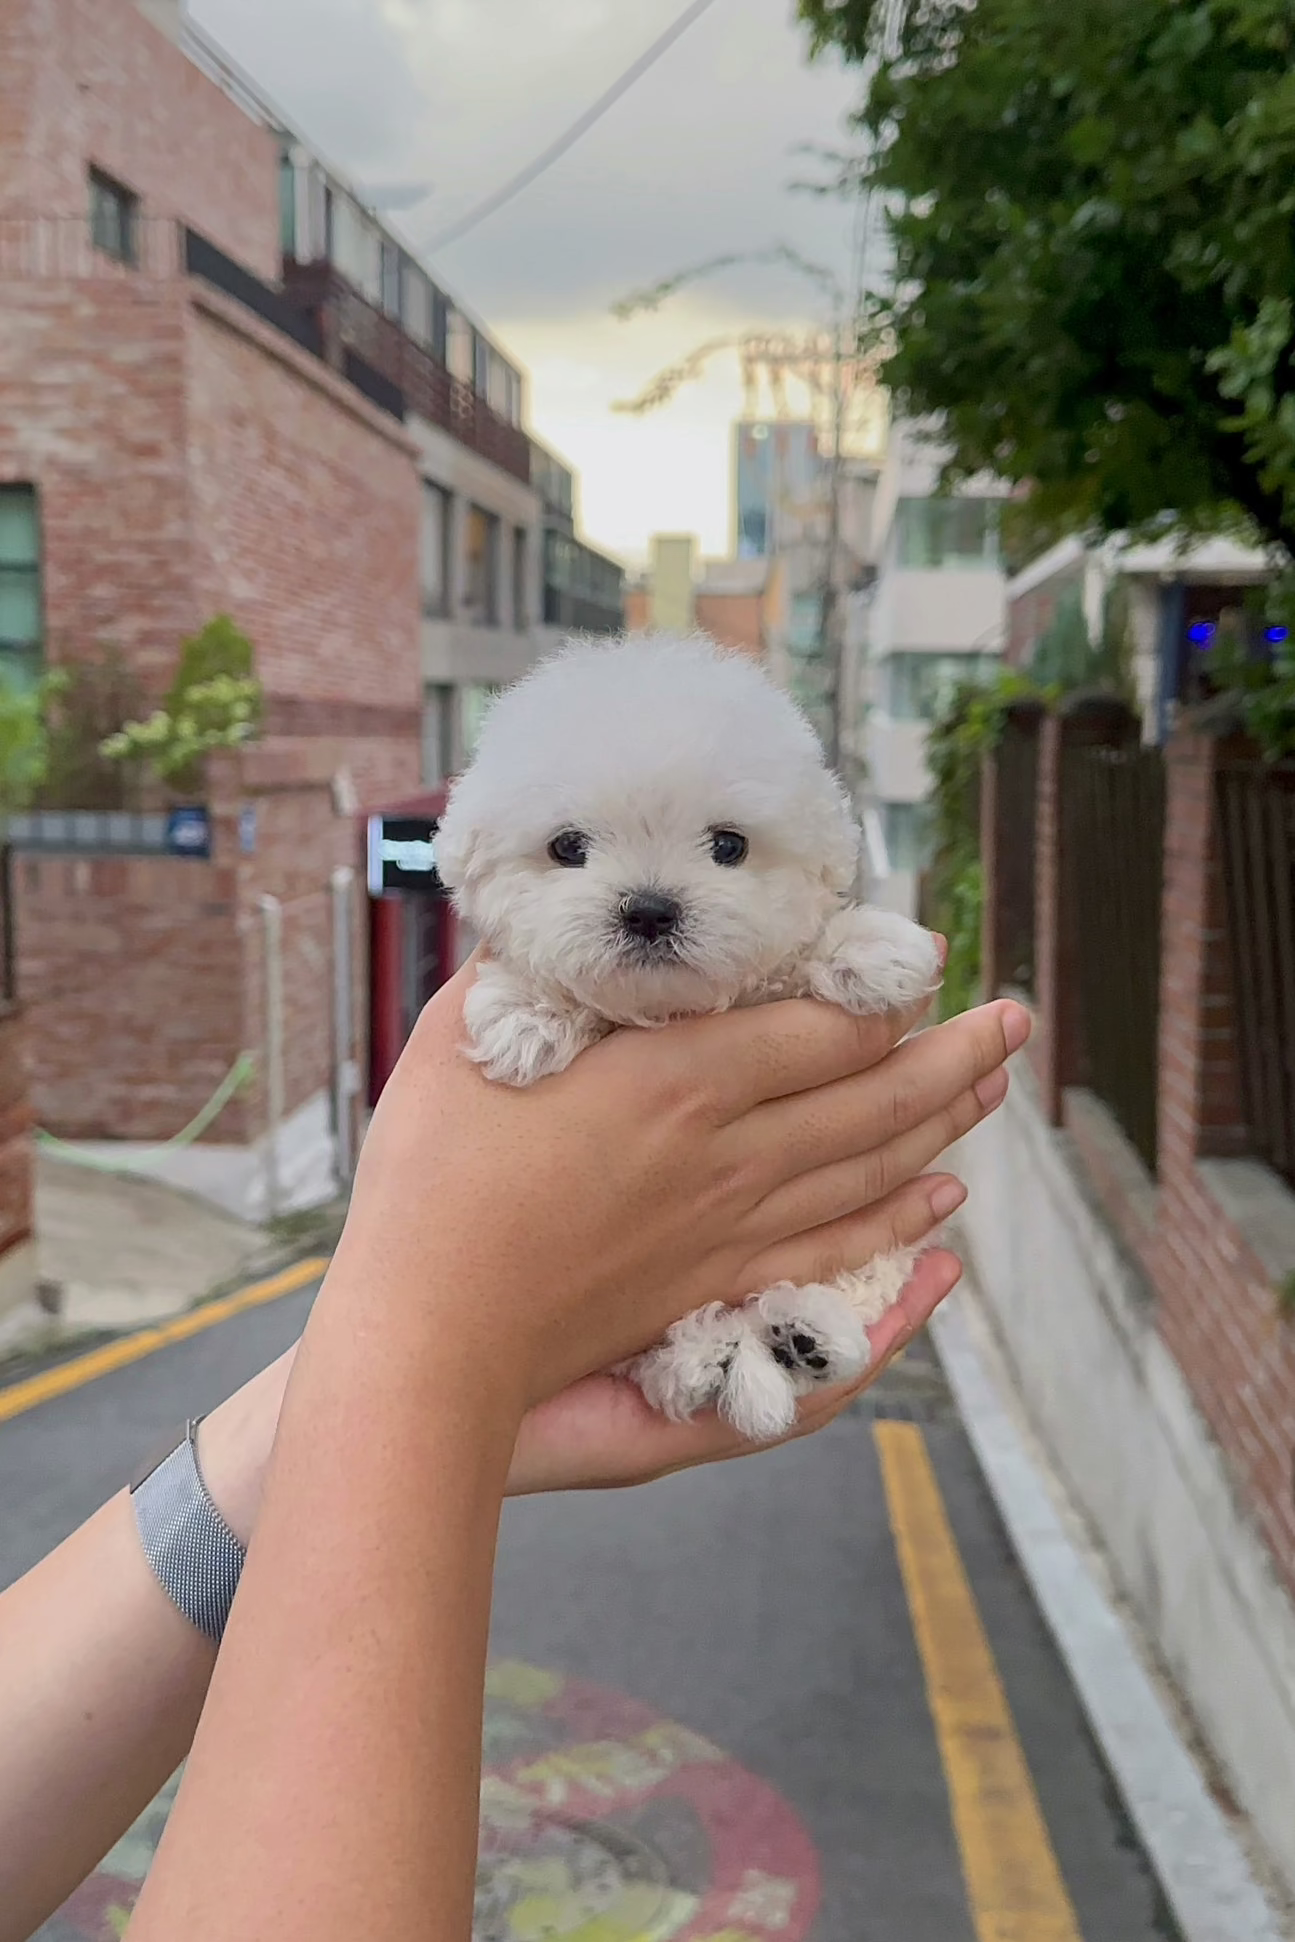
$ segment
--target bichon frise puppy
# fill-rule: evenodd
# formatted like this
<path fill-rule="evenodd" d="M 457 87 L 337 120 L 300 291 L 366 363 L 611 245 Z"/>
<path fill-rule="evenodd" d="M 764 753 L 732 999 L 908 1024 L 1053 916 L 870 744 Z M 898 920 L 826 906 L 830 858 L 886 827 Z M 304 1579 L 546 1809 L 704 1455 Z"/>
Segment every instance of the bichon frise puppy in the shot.
<path fill-rule="evenodd" d="M 705 637 L 639 636 L 609 644 L 573 643 L 506 693 L 488 714 L 474 762 L 454 787 L 436 842 L 440 874 L 488 951 L 464 1006 L 471 1053 L 492 1080 L 525 1087 L 563 1068 L 617 1025 L 652 1026 L 682 1016 L 806 994 L 862 1014 L 910 1006 L 939 984 L 936 941 L 908 919 L 852 904 L 860 837 L 846 798 L 805 718 L 750 657 L 722 650 Z M 768 1441 L 791 1428 L 799 1394 L 861 1374 L 870 1354 L 865 1330 L 897 1300 L 914 1265 L 912 1251 L 880 1258 L 828 1285 L 771 1287 L 736 1310 L 716 1304 L 685 1319 L 628 1369 L 652 1404 L 677 1420 L 714 1406 L 746 1437 Z"/>

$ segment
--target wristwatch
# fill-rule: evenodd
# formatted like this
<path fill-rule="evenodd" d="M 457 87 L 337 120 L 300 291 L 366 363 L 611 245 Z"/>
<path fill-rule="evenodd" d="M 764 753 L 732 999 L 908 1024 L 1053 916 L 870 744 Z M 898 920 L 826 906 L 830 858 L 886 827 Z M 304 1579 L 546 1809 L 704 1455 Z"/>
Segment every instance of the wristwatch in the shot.
<path fill-rule="evenodd" d="M 170 1437 L 164 1448 L 140 1467 L 130 1484 L 133 1512 L 144 1552 L 159 1583 L 181 1614 L 213 1643 L 220 1644 L 245 1562 L 246 1549 L 230 1530 L 207 1492 L 197 1458 L 197 1434 L 203 1418 L 196 1418 Z"/>

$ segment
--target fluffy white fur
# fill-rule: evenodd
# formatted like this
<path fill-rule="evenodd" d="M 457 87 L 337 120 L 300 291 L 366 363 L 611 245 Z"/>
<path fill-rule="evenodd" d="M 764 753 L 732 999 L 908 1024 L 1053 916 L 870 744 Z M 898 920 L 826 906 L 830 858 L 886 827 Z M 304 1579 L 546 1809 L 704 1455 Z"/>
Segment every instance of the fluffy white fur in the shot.
<path fill-rule="evenodd" d="M 453 790 L 437 841 L 440 873 L 490 953 L 465 1004 L 471 1054 L 494 1080 L 523 1087 L 559 1070 L 617 1024 L 646 1024 L 794 995 L 812 995 L 863 1014 L 908 1005 L 935 987 L 939 974 L 935 940 L 905 918 L 852 904 L 860 840 L 848 803 L 804 717 L 753 661 L 699 637 L 651 636 L 604 644 L 574 642 L 500 698 L 487 719 L 475 760 Z M 790 1428 L 799 1394 L 862 1372 L 870 1354 L 865 1330 L 897 1300 L 914 1263 L 908 1253 L 885 1257 L 827 1287 L 769 1289 L 736 1311 L 718 1305 L 687 1318 L 630 1368 L 651 1402 L 676 1419 L 715 1405 L 747 1436 L 765 1441 Z M 628 901 L 643 892 L 669 897 L 679 912 L 669 935 L 649 942 L 625 929 Z M 711 841 L 718 830 L 739 832 L 750 848 L 736 867 L 717 864 Z M 549 854 L 555 836 L 575 832 L 583 839 L 584 864 L 566 868 Z"/>

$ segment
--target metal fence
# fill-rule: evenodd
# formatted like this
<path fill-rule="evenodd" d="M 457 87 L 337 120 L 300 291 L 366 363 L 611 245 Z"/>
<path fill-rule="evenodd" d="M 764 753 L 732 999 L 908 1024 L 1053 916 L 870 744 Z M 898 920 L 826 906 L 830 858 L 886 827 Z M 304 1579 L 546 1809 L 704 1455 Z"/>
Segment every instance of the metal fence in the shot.
<path fill-rule="evenodd" d="M 1151 1171 L 1157 1164 L 1158 1055 L 1165 794 L 1163 757 L 1158 749 L 1077 747 L 1066 751 L 1063 759 L 1062 802 L 1074 918 L 1073 946 L 1085 1077 L 1092 1090 L 1105 1102 Z"/>
<path fill-rule="evenodd" d="M 1256 763 L 1221 766 L 1218 778 L 1222 870 L 1226 895 L 1243 1097 L 1253 1152 L 1295 1187 L 1295 762 L 1270 765 Z"/>
<path fill-rule="evenodd" d="M 999 982 L 1032 995 L 1034 991 L 1038 766 L 1041 713 L 1007 721 L 996 753 L 997 817 Z"/>

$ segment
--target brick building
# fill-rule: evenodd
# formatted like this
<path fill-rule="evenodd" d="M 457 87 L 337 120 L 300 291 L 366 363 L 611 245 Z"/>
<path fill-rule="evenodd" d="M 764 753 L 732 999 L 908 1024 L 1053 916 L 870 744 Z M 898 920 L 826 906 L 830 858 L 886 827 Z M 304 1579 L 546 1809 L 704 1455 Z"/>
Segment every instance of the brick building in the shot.
<path fill-rule="evenodd" d="M 1288 1886 L 1295 1886 L 1295 1010 L 1295 764 L 1263 763 L 1218 703 L 1183 719 L 1163 747 L 1142 747 L 1139 720 L 1117 704 L 1088 698 L 1049 718 L 1022 709 L 984 769 L 981 852 L 985 871 L 984 982 L 991 995 L 1010 983 L 1034 1003 L 1036 1029 L 1003 1112 L 966 1142 L 959 1163 L 971 1189 L 965 1227 L 984 1302 L 1038 1431 L 1107 1551 L 1117 1579 L 1186 1698 L 1235 1798 L 1252 1818 Z"/>
<path fill-rule="evenodd" d="M 239 757 L 211 763 L 197 850 L 169 855 L 167 817 L 39 814 L 21 825 L 13 895 L 36 1120 L 67 1139 L 155 1146 L 187 1127 L 246 1052 L 257 1069 L 199 1141 L 153 1158 L 158 1169 L 247 1213 L 315 1198 L 327 1190 L 364 1052 L 366 925 L 360 830 L 364 807 L 404 799 L 464 759 L 484 697 L 527 667 L 543 643 L 553 495 L 573 503 L 574 481 L 555 459 L 534 484 L 521 371 L 186 17 L 182 0 L 6 0 L 0 11 L 0 669 L 15 678 L 112 654 L 149 706 L 170 686 L 181 641 L 223 612 L 251 638 L 266 701 L 262 741 Z M 604 588 L 603 628 L 620 624 L 617 568 Z"/>

